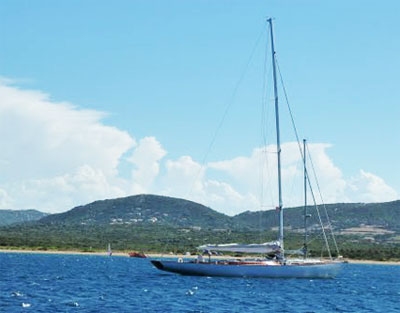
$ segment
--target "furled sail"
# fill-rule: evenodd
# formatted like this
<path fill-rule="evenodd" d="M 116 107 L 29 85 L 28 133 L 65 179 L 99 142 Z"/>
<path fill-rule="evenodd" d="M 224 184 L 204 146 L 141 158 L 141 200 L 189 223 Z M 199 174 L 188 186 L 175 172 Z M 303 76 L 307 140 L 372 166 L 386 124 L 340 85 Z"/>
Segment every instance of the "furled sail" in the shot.
<path fill-rule="evenodd" d="M 205 245 L 199 246 L 198 250 L 208 251 L 227 252 L 253 253 L 275 253 L 280 252 L 281 249 L 280 244 L 277 240 L 273 242 L 269 242 L 260 244 L 239 244 L 235 243 L 229 244 Z"/>

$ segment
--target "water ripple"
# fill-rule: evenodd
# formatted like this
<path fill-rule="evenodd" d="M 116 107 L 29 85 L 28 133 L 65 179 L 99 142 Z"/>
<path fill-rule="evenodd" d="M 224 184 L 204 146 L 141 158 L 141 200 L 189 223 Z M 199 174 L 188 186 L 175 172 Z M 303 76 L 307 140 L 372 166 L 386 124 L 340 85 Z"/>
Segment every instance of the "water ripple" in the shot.
<path fill-rule="evenodd" d="M 400 300 L 399 266 L 359 265 L 347 264 L 340 275 L 334 280 L 268 279 L 186 277 L 160 272 L 153 267 L 148 260 L 119 257 L 32 254 L 0 253 L 0 268 L 2 275 L 0 282 L 0 312 L 115 312 L 213 312 L 217 313 L 234 312 L 294 312 L 299 313 L 350 312 L 398 312 L 398 304 Z"/>

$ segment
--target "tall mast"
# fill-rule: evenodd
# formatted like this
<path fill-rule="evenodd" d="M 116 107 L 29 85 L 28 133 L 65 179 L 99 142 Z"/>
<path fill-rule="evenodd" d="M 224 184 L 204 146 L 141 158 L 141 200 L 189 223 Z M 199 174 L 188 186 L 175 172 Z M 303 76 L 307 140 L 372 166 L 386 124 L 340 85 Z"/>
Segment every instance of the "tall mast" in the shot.
<path fill-rule="evenodd" d="M 280 243 L 282 251 L 282 258 L 284 258 L 284 245 L 283 222 L 283 205 L 282 201 L 281 172 L 281 154 L 280 137 L 279 118 L 278 95 L 276 73 L 276 65 L 275 54 L 276 54 L 274 46 L 273 27 L 271 18 L 269 18 L 268 22 L 270 26 L 271 50 L 272 54 L 273 83 L 274 87 L 274 98 L 276 121 L 276 133 L 277 155 L 278 181 L 278 192 L 279 204 L 278 208 L 279 212 L 279 237 L 278 239 Z"/>
<path fill-rule="evenodd" d="M 303 159 L 304 179 L 304 242 L 303 246 L 304 254 L 304 258 L 307 258 L 307 219 L 309 216 L 307 212 L 307 176 L 306 157 L 306 139 L 303 139 Z"/>

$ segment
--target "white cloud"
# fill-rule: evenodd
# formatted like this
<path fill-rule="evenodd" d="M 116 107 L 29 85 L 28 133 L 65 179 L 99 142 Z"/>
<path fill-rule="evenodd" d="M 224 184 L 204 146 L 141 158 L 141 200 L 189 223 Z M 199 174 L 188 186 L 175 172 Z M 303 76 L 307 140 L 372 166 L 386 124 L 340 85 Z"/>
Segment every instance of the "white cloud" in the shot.
<path fill-rule="evenodd" d="M 64 211 L 78 205 L 88 203 L 100 199 L 119 197 L 126 195 L 125 191 L 121 189 L 116 185 L 111 185 L 108 178 L 104 174 L 101 169 L 95 169 L 87 165 L 82 165 L 73 172 L 60 176 L 48 178 L 33 179 L 21 181 L 10 186 L 9 189 L 13 195 L 18 194 L 18 197 L 14 197 L 14 206 L 18 208 L 34 208 L 49 212 L 55 212 Z"/>
<path fill-rule="evenodd" d="M 232 180 L 225 181 L 223 180 L 211 179 L 209 171 L 218 167 L 214 163 L 203 166 L 195 161 L 189 156 L 183 156 L 176 160 L 168 160 L 166 163 L 166 174 L 162 179 L 162 184 L 163 188 L 161 193 L 165 195 L 178 197 L 188 199 L 210 207 L 218 211 L 231 215 L 243 212 L 243 207 L 248 208 L 254 208 L 257 202 L 252 195 L 242 194 L 236 190 L 237 186 Z M 219 163 L 224 173 L 231 173 L 230 161 Z"/>
<path fill-rule="evenodd" d="M 104 113 L 91 110 L 80 110 L 67 103 L 56 103 L 51 101 L 47 95 L 36 91 L 28 91 L 0 85 L 1 100 L 0 105 L 0 130 L 2 141 L 2 151 L 1 160 L 8 165 L 1 170 L 6 172 L 6 179 L 11 173 L 14 178 L 18 172 L 18 178 L 30 178 L 40 176 L 44 173 L 48 175 L 61 174 L 59 163 L 63 164 L 62 170 L 68 172 L 88 162 L 94 167 L 102 168 L 107 174 L 112 174 L 118 164 L 118 159 L 122 153 L 132 146 L 133 140 L 128 134 L 113 127 L 103 125 L 100 121 Z"/>
<path fill-rule="evenodd" d="M 234 214 L 248 210 L 272 209 L 278 205 L 276 163 L 276 146 L 269 146 L 263 149 L 259 148 L 254 149 L 252 154 L 248 157 L 241 156 L 231 160 L 216 162 L 208 164 L 208 168 L 220 172 L 222 178 L 206 182 L 209 189 L 209 195 L 205 203 L 211 207 L 218 208 L 225 213 Z M 311 157 L 308 161 L 308 172 L 313 186 L 312 194 L 309 190 L 308 200 L 311 204 L 313 192 L 317 203 L 356 202 L 367 202 L 386 201 L 398 199 L 398 195 L 395 190 L 386 184 L 383 179 L 372 174 L 361 171 L 359 176 L 355 178 L 345 178 L 342 172 L 333 162 L 326 152 L 332 145 L 315 143 L 308 145 L 308 152 Z M 283 203 L 285 207 L 298 206 L 302 205 L 304 200 L 303 187 L 303 165 L 297 142 L 282 144 L 282 179 Z M 214 186 L 214 191 L 210 186 Z"/>
<path fill-rule="evenodd" d="M 60 211 L 70 209 L 72 205 L 83 204 L 75 202 L 85 199 L 91 201 L 98 199 L 122 194 L 117 188 L 103 187 L 114 180 L 120 157 L 135 143 L 132 137 L 127 133 L 110 126 L 103 125 L 100 120 L 106 115 L 101 112 L 90 110 L 81 110 L 68 103 L 51 101 L 50 97 L 42 92 L 19 89 L 8 85 L 0 85 L 0 135 L 2 148 L 0 154 L 0 188 L 7 191 L 8 199 L 5 203 L 1 202 L 1 208 L 11 208 L 15 209 L 36 208 L 45 211 Z"/>
<path fill-rule="evenodd" d="M 341 170 L 333 163 L 332 159 L 328 156 L 327 149 L 331 148 L 331 144 L 308 144 L 308 156 L 312 158 L 307 160 L 307 165 L 308 173 L 313 185 L 313 190 L 317 203 L 322 203 L 347 202 L 344 198 L 345 192 L 348 186 Z M 320 188 L 321 194 L 319 194 L 318 186 Z"/>
<path fill-rule="evenodd" d="M 166 155 L 166 151 L 162 147 L 160 143 L 153 137 L 145 137 L 139 141 L 139 143 L 128 160 L 135 166 L 132 172 L 132 193 L 138 194 L 139 193 L 147 193 L 152 192 L 152 188 L 154 184 L 155 180 L 159 175 L 160 169 L 160 160 Z"/>
<path fill-rule="evenodd" d="M 3 208 L 12 207 L 12 200 L 9 196 L 6 190 L 0 189 L 0 208 Z"/>
<path fill-rule="evenodd" d="M 174 160 L 166 158 L 167 152 L 155 137 L 144 137 L 137 142 L 126 132 L 103 124 L 104 113 L 92 110 L 82 110 L 68 103 L 52 101 L 47 94 L 37 91 L 23 90 L 9 85 L 9 81 L 2 79 L 0 83 L 0 209 L 21 209 L 34 208 L 47 212 L 61 212 L 92 201 L 143 193 L 150 193 L 183 198 L 198 202 L 221 212 L 232 215 L 248 210 L 272 209 L 278 204 L 276 180 L 276 149 L 273 145 L 262 148 L 255 148 L 250 155 L 201 165 L 189 156 L 182 156 Z M 313 161 L 308 163 L 309 173 L 314 166 L 325 203 L 386 201 L 398 198 L 398 194 L 379 177 L 361 169 L 359 176 L 347 178 L 328 155 L 329 144 L 316 143 L 307 145 Z M 301 205 L 303 200 L 303 169 L 297 143 L 282 143 L 282 171 L 284 207 Z M 314 187 L 314 193 L 318 195 L 318 189 Z"/>
<path fill-rule="evenodd" d="M 371 173 L 369 173 L 363 170 L 360 170 L 359 175 L 350 179 L 349 182 L 349 194 L 350 192 L 349 198 L 356 202 L 381 202 L 397 200 L 399 197 L 398 193 L 391 187 L 385 183 L 383 179 Z"/>
<path fill-rule="evenodd" d="M 202 164 L 196 163 L 190 156 L 183 156 L 176 160 L 167 160 L 165 164 L 166 170 L 165 176 L 161 178 L 161 182 L 163 190 L 163 194 L 168 194 L 172 196 L 183 197 L 188 197 L 188 196 L 200 198 L 204 197 L 204 192 L 205 168 L 200 165 Z"/>

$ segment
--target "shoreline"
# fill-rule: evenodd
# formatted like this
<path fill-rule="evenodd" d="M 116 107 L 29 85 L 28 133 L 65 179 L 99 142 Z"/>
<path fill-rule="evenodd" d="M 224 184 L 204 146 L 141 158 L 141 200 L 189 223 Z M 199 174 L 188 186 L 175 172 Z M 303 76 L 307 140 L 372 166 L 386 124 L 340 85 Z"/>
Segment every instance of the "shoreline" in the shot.
<path fill-rule="evenodd" d="M 0 248 L 0 253 L 15 253 L 38 254 L 54 254 L 77 255 L 86 255 L 103 256 L 107 256 L 107 251 L 102 252 L 98 251 L 88 252 L 72 250 L 44 250 L 22 249 L 4 249 Z M 344 259 L 345 262 L 351 264 L 358 264 L 381 265 L 400 265 L 400 261 L 386 261 L 368 260 L 348 259 Z M 144 253 L 149 258 L 157 258 L 168 257 L 177 258 L 181 257 L 190 258 L 195 258 L 195 255 L 182 255 L 178 254 L 156 253 Z M 116 251 L 112 253 L 112 256 L 123 257 L 129 257 L 129 252 L 121 251 Z"/>

